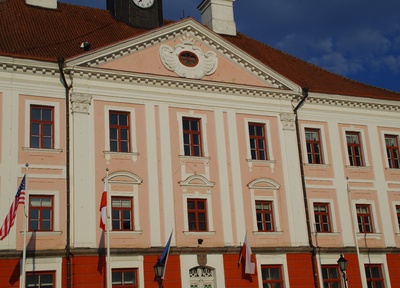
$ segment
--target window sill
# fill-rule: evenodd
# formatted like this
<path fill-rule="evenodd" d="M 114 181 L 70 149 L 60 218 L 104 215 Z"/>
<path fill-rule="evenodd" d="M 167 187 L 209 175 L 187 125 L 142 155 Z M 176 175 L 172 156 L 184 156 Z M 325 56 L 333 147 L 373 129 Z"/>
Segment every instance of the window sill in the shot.
<path fill-rule="evenodd" d="M 320 237 L 318 236 L 326 237 L 339 236 L 342 234 L 335 232 L 313 232 L 314 235 Z"/>
<path fill-rule="evenodd" d="M 199 231 L 183 231 L 183 234 L 187 236 L 204 235 L 212 236 L 216 234 L 216 232 L 214 231 L 203 231 L 205 232 Z"/>
<path fill-rule="evenodd" d="M 280 236 L 284 234 L 284 232 L 282 231 L 253 231 L 253 235 L 260 236 L 265 236 L 269 235 L 270 236 Z"/>
<path fill-rule="evenodd" d="M 385 170 L 393 172 L 400 172 L 400 168 L 392 168 L 386 167 Z"/>
<path fill-rule="evenodd" d="M 108 151 L 104 151 L 102 152 L 106 155 L 110 155 L 115 156 L 113 155 L 122 156 L 128 157 L 135 156 L 139 156 L 140 153 L 138 152 L 120 152 Z"/>
<path fill-rule="evenodd" d="M 361 233 L 357 232 L 357 239 L 367 238 L 368 239 L 380 239 L 382 235 L 382 233 Z"/>
<path fill-rule="evenodd" d="M 246 159 L 246 160 L 248 163 L 259 164 L 269 165 L 270 164 L 275 164 L 276 162 L 276 160 L 262 160 L 250 159 Z"/>
<path fill-rule="evenodd" d="M 370 170 L 372 169 L 372 166 L 357 166 L 345 165 L 345 167 L 349 169 L 354 169 L 355 171 L 355 169 Z"/>
<path fill-rule="evenodd" d="M 327 164 L 321 163 L 323 164 L 311 163 L 305 163 L 304 166 L 314 167 L 323 168 L 330 168 L 331 166 L 331 164 Z"/>
<path fill-rule="evenodd" d="M 25 233 L 29 236 L 35 235 L 38 236 L 58 236 L 62 234 L 62 231 L 28 231 Z M 20 233 L 22 236 L 24 232 L 22 231 L 20 231 Z"/>
<path fill-rule="evenodd" d="M 183 161 L 188 160 L 192 160 L 209 161 L 210 159 L 210 157 L 204 156 L 193 156 L 179 155 L 179 158 Z"/>
<path fill-rule="evenodd" d="M 23 147 L 22 149 L 25 151 L 29 152 L 46 153 L 60 153 L 64 150 L 60 149 L 51 149 L 39 148 Z"/>
<path fill-rule="evenodd" d="M 133 231 L 110 231 L 110 235 L 128 235 L 126 234 L 131 235 L 140 235 L 142 234 L 142 230 L 135 230 Z"/>

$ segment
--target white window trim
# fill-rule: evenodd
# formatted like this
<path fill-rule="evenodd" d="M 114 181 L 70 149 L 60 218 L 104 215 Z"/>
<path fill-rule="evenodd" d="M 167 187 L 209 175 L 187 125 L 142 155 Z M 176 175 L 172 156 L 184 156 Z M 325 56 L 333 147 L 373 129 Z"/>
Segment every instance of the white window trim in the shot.
<path fill-rule="evenodd" d="M 313 206 L 314 208 L 314 203 L 325 203 L 329 205 L 329 209 L 330 215 L 329 213 L 331 223 L 331 227 L 332 231 L 330 233 L 318 232 L 318 234 L 321 234 L 330 235 L 337 232 L 338 231 L 337 227 L 336 218 L 333 199 L 319 198 L 310 198 L 309 200 L 309 204 L 310 210 L 309 208 L 310 216 L 311 220 L 312 218 L 312 225 L 313 223 L 312 230 L 315 234 L 316 232 L 315 226 L 316 228 L 316 226 Z"/>
<path fill-rule="evenodd" d="M 246 118 L 244 119 L 245 125 L 245 134 L 247 137 L 246 142 L 245 140 L 246 145 L 247 155 L 246 154 L 247 160 L 247 161 L 251 161 L 274 162 L 275 160 L 273 153 L 273 148 L 272 150 L 273 145 L 272 141 L 271 132 L 270 121 L 264 119 L 262 120 L 258 118 Z M 250 138 L 249 131 L 249 123 L 256 123 L 263 124 L 265 129 L 265 136 L 266 144 L 267 148 L 268 158 L 267 160 L 262 160 L 252 159 L 250 145 L 249 136 Z"/>
<path fill-rule="evenodd" d="M 366 167 L 370 166 L 367 150 L 366 151 L 367 146 L 366 146 L 368 142 L 366 141 L 365 136 L 365 130 L 363 129 L 357 128 L 351 127 L 353 128 L 346 127 L 344 128 L 343 129 L 343 137 L 345 148 L 346 162 L 346 166 L 349 167 L 359 168 L 360 167 Z M 365 166 L 351 166 L 350 164 L 348 151 L 347 146 L 346 132 L 352 133 L 353 132 L 359 133 L 360 135 L 361 146 L 364 165 Z"/>
<path fill-rule="evenodd" d="M 57 232 L 61 232 L 60 229 L 60 221 L 59 217 L 60 217 L 59 213 L 60 209 L 59 208 L 60 206 L 59 191 L 47 191 L 33 190 L 29 190 L 28 199 L 28 212 L 29 214 L 29 209 L 30 197 L 33 196 L 41 196 L 39 195 L 48 196 L 53 196 L 53 231 L 36 231 L 37 234 L 43 234 Z M 29 218 L 28 216 L 28 220 L 29 222 Z"/>
<path fill-rule="evenodd" d="M 204 114 L 198 114 L 191 110 L 189 113 L 177 113 L 178 131 L 179 135 L 179 139 L 180 155 L 182 156 L 186 155 L 184 153 L 183 132 L 183 128 L 182 121 L 184 117 L 195 118 L 200 119 L 201 126 L 202 152 L 203 153 L 201 157 L 195 156 L 185 156 L 188 157 L 192 157 L 208 159 L 207 157 L 209 157 L 207 136 L 207 116 Z"/>
<path fill-rule="evenodd" d="M 281 265 L 282 269 L 282 276 L 284 283 L 284 287 L 290 287 L 288 268 L 287 263 L 287 259 L 285 254 L 264 254 L 260 255 L 256 254 L 256 260 L 258 280 L 258 287 L 263 287 L 262 280 L 261 266 L 266 265 Z"/>
<path fill-rule="evenodd" d="M 397 170 L 399 168 L 390 168 L 388 163 L 388 159 L 386 154 L 386 150 L 385 135 L 390 135 L 397 136 L 398 144 L 400 147 L 400 132 L 391 130 L 381 130 L 381 144 L 383 148 L 384 165 L 385 168 L 388 169 L 395 169 Z"/>
<path fill-rule="evenodd" d="M 329 165 L 329 161 L 327 154 L 327 149 L 325 145 L 325 139 L 327 139 L 325 133 L 325 128 L 323 125 L 309 124 L 302 124 L 301 127 L 301 134 L 304 141 L 302 141 L 302 150 L 304 151 L 303 156 L 303 161 L 308 164 L 315 165 Z M 308 162 L 307 149 L 305 133 L 306 129 L 312 129 L 319 130 L 319 132 L 321 147 L 322 151 L 323 163 L 319 164 L 310 163 Z"/>
<path fill-rule="evenodd" d="M 104 107 L 105 118 L 104 116 L 105 125 L 104 123 L 105 131 L 104 130 L 105 138 L 104 149 L 106 152 L 115 153 L 124 153 L 122 152 L 111 152 L 110 149 L 110 136 L 109 132 L 110 128 L 109 121 L 109 112 L 112 111 L 126 112 L 130 113 L 130 132 L 129 130 L 130 136 L 130 153 L 134 153 L 137 152 L 136 132 L 135 134 L 136 128 L 136 122 L 135 109 L 133 108 L 124 107 L 116 106 L 108 106 L 108 105 Z"/>
<path fill-rule="evenodd" d="M 367 287 L 367 280 L 365 272 L 365 265 L 370 264 L 377 264 L 381 265 L 382 271 L 382 273 L 384 277 L 384 281 L 385 287 L 390 288 L 391 288 L 391 284 L 389 280 L 390 279 L 387 262 L 386 254 L 370 254 L 366 255 L 360 254 L 360 261 L 363 268 L 361 272 L 362 286 L 363 287 Z"/>
<path fill-rule="evenodd" d="M 25 100 L 25 134 L 24 147 L 30 148 L 30 117 L 31 113 L 30 112 L 30 108 L 32 105 L 54 107 L 54 113 L 53 117 L 54 121 L 54 136 L 53 134 L 54 140 L 54 145 L 53 149 L 31 148 L 32 149 L 39 149 L 42 151 L 51 151 L 56 149 L 60 149 L 60 134 L 61 130 L 60 125 L 60 104 L 57 102 L 37 100 Z"/>
<path fill-rule="evenodd" d="M 362 199 L 358 199 L 356 200 L 352 200 L 351 202 L 353 209 L 353 222 L 357 229 L 355 229 L 357 234 L 358 235 L 362 235 L 366 234 L 371 236 L 374 235 L 379 236 L 376 234 L 380 234 L 379 226 L 378 223 L 377 214 L 374 201 L 370 200 Z M 371 209 L 372 219 L 371 218 L 374 231 L 373 233 L 365 233 L 359 232 L 358 225 L 357 216 L 356 205 L 369 205 Z"/>
<path fill-rule="evenodd" d="M 145 287 L 144 284 L 144 271 L 143 264 L 144 260 L 143 256 L 112 256 L 110 261 L 111 269 L 125 269 L 134 268 L 138 269 L 138 275 L 137 273 L 139 287 Z"/>
<path fill-rule="evenodd" d="M 211 195 L 210 193 L 205 194 L 201 194 L 197 191 L 198 192 L 187 194 L 183 194 L 183 211 L 184 215 L 183 215 L 185 231 L 184 229 L 184 233 L 186 234 L 209 234 L 213 232 L 214 231 L 213 218 L 212 204 Z M 188 217 L 187 200 L 190 199 L 205 199 L 207 202 L 207 219 L 208 231 L 189 231 L 188 224 Z"/>
<path fill-rule="evenodd" d="M 25 269 L 26 267 L 26 272 L 30 272 L 51 271 L 55 271 L 55 283 L 54 287 L 62 287 L 62 259 L 60 258 L 54 258 L 50 257 L 50 258 L 46 257 L 46 258 L 35 257 L 33 258 L 27 258 L 26 260 Z"/>
<path fill-rule="evenodd" d="M 275 196 L 254 196 L 254 192 L 253 190 L 251 194 L 252 201 L 252 205 L 253 225 L 253 231 L 256 231 L 256 233 L 271 233 L 282 232 L 281 226 L 280 225 L 280 221 L 278 216 L 280 215 L 279 208 L 278 209 L 279 206 L 277 202 L 277 195 L 276 190 L 273 191 L 274 195 Z M 265 231 L 258 231 L 256 213 L 255 201 L 271 201 L 273 206 L 273 214 L 275 231 L 271 232 Z"/>

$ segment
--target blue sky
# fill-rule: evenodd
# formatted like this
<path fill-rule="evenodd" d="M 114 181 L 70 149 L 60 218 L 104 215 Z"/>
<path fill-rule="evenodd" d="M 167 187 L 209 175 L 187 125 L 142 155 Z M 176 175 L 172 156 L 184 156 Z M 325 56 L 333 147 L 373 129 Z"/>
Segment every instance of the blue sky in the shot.
<path fill-rule="evenodd" d="M 400 0 L 337 0 L 333 1 L 321 0 L 235 0 L 234 5 L 235 21 L 237 26 L 237 30 L 280 50 L 323 68 L 348 78 L 378 87 L 400 92 Z M 163 0 L 165 19 L 176 20 L 190 16 L 199 21 L 201 17 L 197 7 L 202 0 Z M 105 9 L 107 0 L 62 0 L 62 2 Z"/>

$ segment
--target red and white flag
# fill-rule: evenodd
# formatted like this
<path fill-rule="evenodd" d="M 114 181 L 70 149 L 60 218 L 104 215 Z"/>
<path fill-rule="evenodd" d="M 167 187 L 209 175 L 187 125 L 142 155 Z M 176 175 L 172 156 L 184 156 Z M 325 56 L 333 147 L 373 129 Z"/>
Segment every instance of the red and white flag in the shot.
<path fill-rule="evenodd" d="M 25 183 L 26 175 L 24 175 L 16 194 L 13 202 L 1 228 L 0 233 L 0 240 L 3 240 L 9 233 L 14 223 L 16 217 L 17 209 L 19 204 L 24 204 L 25 202 Z"/>
<path fill-rule="evenodd" d="M 246 233 L 243 245 L 241 251 L 239 259 L 239 263 L 241 263 L 242 259 L 244 259 L 244 263 L 245 273 L 248 274 L 255 274 L 255 263 L 253 262 L 252 251 L 250 245 L 248 244 L 247 237 L 247 233 Z"/>
<path fill-rule="evenodd" d="M 99 209 L 101 213 L 100 218 L 100 223 L 99 227 L 104 231 L 106 231 L 107 215 L 107 181 L 105 181 L 104 185 L 104 189 L 102 195 L 100 206 L 100 209 Z"/>

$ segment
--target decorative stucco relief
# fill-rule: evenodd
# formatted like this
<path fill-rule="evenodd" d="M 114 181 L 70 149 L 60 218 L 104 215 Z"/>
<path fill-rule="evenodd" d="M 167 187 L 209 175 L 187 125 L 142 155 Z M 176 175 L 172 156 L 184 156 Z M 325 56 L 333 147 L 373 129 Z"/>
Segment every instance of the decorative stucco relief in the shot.
<path fill-rule="evenodd" d="M 75 92 L 71 93 L 71 104 L 72 112 L 75 113 L 80 113 L 89 114 L 89 107 L 91 104 L 91 102 L 92 96 L 88 94 L 84 93 L 78 93 Z"/>
<path fill-rule="evenodd" d="M 280 113 L 280 119 L 282 124 L 283 130 L 295 130 L 295 115 L 292 113 Z"/>
<path fill-rule="evenodd" d="M 182 77 L 193 79 L 199 79 L 206 75 L 211 75 L 216 71 L 218 64 L 218 59 L 216 53 L 212 51 L 208 51 L 205 53 L 198 47 L 194 46 L 195 40 L 194 36 L 189 33 L 187 33 L 180 38 L 182 44 L 178 44 L 174 48 L 164 44 L 160 46 L 159 53 L 160 51 L 160 57 L 163 64 L 167 69 L 174 72 L 178 75 Z M 197 57 L 198 63 L 191 67 L 182 64 L 179 58 L 180 54 L 186 52 L 193 53 Z"/>

